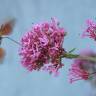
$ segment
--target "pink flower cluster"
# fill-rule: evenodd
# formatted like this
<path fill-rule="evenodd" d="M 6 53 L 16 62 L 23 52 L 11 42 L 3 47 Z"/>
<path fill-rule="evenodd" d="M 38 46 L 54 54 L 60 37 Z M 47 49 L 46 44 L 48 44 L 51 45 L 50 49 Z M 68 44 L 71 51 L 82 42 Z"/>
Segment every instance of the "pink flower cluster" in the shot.
<path fill-rule="evenodd" d="M 91 20 L 87 20 L 86 24 L 87 22 L 87 28 L 84 32 L 82 36 L 84 37 L 88 36 L 88 37 L 93 39 L 96 40 L 96 22 L 94 22 Z"/>
<path fill-rule="evenodd" d="M 91 61 L 77 58 L 78 59 L 75 59 L 73 64 L 72 64 L 70 69 L 69 70 L 70 83 L 73 83 L 74 81 L 81 80 L 88 80 L 89 79 L 91 75 L 96 74 L 96 62 Z M 87 56 L 96 57 L 96 53 L 90 50 L 85 50 L 81 52 L 80 55 L 81 56 Z"/>
<path fill-rule="evenodd" d="M 50 73 L 53 73 L 58 74 L 58 69 L 59 69 L 64 65 L 61 62 L 61 55 L 65 53 L 65 50 L 62 48 L 64 37 L 66 34 L 65 30 L 63 28 L 59 27 L 59 23 L 56 19 L 52 18 L 50 23 L 48 22 L 46 22 L 34 25 L 30 31 L 28 32 L 22 37 L 21 44 L 22 45 L 20 51 L 21 61 L 22 65 L 28 69 L 29 71 L 36 70 L 46 70 Z"/>
<path fill-rule="evenodd" d="M 72 83 L 75 81 L 80 80 L 87 80 L 89 76 L 89 72 L 82 68 L 82 61 L 80 60 L 75 60 L 73 64 L 72 64 L 70 69 L 69 70 L 69 74 L 70 80 L 69 78 L 71 84 Z"/>

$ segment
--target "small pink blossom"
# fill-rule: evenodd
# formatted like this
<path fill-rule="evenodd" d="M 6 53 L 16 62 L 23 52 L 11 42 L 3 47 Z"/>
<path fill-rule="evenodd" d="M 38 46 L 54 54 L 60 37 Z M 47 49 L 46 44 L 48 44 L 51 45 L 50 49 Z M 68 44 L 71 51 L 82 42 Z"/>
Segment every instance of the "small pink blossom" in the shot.
<path fill-rule="evenodd" d="M 57 76 L 59 75 L 59 71 L 58 70 L 64 66 L 63 64 L 59 64 L 55 65 L 56 64 L 52 65 L 54 64 L 50 64 L 47 66 L 45 66 L 41 69 L 47 71 L 51 74 L 54 73 L 54 76 L 58 77 Z"/>
<path fill-rule="evenodd" d="M 69 72 L 70 79 L 70 83 L 73 83 L 74 81 L 81 80 L 87 80 L 89 76 L 89 75 L 88 71 L 85 70 L 79 67 L 81 67 L 80 63 L 82 63 L 77 60 L 76 61 L 75 59 L 74 64 L 72 64 L 71 69 L 69 69 L 70 74 Z"/>
<path fill-rule="evenodd" d="M 69 76 L 70 80 L 69 78 L 71 84 L 72 83 L 75 81 L 82 80 L 88 80 L 92 74 L 93 75 L 95 72 L 96 74 L 96 68 L 95 70 L 96 64 L 96 62 L 94 62 L 87 60 L 77 58 L 77 59 L 74 60 L 73 64 L 72 64 L 70 69 L 69 70 Z M 81 56 L 89 56 L 94 57 L 95 56 L 96 58 L 96 53 L 90 50 L 85 50 L 81 52 L 80 55 Z"/>
<path fill-rule="evenodd" d="M 64 29 L 59 27 L 58 22 L 53 18 L 52 18 L 50 23 L 48 22 L 46 22 L 34 25 L 31 30 L 24 35 L 21 40 L 21 44 L 22 44 L 20 51 L 21 61 L 22 65 L 27 68 L 27 69 L 31 71 L 34 70 L 38 70 L 43 69 L 41 70 L 46 70 L 50 73 L 55 73 L 57 74 L 59 69 L 64 65 L 62 64 L 61 63 L 61 58 L 60 56 L 65 53 L 65 50 L 62 48 L 64 37 L 66 33 Z M 51 64 L 51 65 L 49 64 L 50 62 Z"/>
<path fill-rule="evenodd" d="M 96 22 L 94 22 L 91 20 L 87 20 L 86 23 L 87 23 L 87 27 L 83 34 L 82 33 L 82 37 L 86 37 L 86 36 L 95 40 L 96 40 Z"/>

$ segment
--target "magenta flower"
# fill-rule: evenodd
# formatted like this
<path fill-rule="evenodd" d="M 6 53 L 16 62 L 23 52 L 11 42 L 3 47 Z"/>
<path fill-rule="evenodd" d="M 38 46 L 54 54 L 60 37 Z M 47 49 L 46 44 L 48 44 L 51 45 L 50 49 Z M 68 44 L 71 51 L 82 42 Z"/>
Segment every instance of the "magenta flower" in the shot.
<path fill-rule="evenodd" d="M 77 59 L 74 60 L 73 64 L 72 64 L 70 69 L 69 70 L 69 77 L 70 79 L 69 78 L 71 84 L 72 83 L 75 81 L 82 80 L 88 80 L 92 75 L 96 73 L 96 67 L 95 69 L 96 65 L 96 62 L 91 61 L 77 58 Z M 80 56 L 87 56 L 96 57 L 96 53 L 95 53 L 92 51 L 88 50 L 84 50 L 84 51 L 80 53 Z"/>
<path fill-rule="evenodd" d="M 57 74 L 59 69 L 64 65 L 61 62 L 61 55 L 65 53 L 64 49 L 62 48 L 63 42 L 64 37 L 66 32 L 65 31 L 64 29 L 59 27 L 58 23 L 53 17 L 51 20 L 51 23 L 47 22 L 41 23 L 33 26 L 32 29 L 23 36 L 21 42 L 22 45 L 20 51 L 21 61 L 22 65 L 28 69 L 29 71 L 36 70 L 46 70 L 50 72 L 48 73 L 55 73 Z"/>
<path fill-rule="evenodd" d="M 70 74 L 69 72 L 70 79 L 70 83 L 73 83 L 74 81 L 81 80 L 87 80 L 89 76 L 89 75 L 88 71 L 85 70 L 81 68 L 80 69 L 81 65 L 80 66 L 81 62 L 77 60 L 76 61 L 75 59 L 74 64 L 72 64 L 71 69 L 69 69 Z"/>
<path fill-rule="evenodd" d="M 86 36 L 95 40 L 96 40 L 96 22 L 94 22 L 91 20 L 87 20 L 86 24 L 87 22 L 87 28 L 82 35 L 82 37 L 86 37 Z"/>

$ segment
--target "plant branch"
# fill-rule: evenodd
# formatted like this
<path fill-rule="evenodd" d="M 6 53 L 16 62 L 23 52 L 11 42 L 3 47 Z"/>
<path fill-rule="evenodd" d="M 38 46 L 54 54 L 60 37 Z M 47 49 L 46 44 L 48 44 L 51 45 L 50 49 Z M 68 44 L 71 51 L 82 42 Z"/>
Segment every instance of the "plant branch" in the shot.
<path fill-rule="evenodd" d="M 66 58 L 71 59 L 77 58 L 85 60 L 87 60 L 91 61 L 96 62 L 96 57 L 86 56 L 81 56 L 77 54 L 67 53 L 65 53 L 60 57 L 64 58 L 62 57 Z"/>
<path fill-rule="evenodd" d="M 22 46 L 20 43 L 9 37 L 4 37 L 2 38 L 6 38 L 19 45 Z"/>

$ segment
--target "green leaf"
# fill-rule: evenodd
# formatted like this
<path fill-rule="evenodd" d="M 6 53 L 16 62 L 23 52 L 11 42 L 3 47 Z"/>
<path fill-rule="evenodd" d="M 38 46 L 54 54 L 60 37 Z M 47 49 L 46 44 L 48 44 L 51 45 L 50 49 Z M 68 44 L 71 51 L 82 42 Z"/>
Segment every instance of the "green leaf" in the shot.
<path fill-rule="evenodd" d="M 75 48 L 73 48 L 73 49 L 68 52 L 71 53 L 77 49 Z"/>

